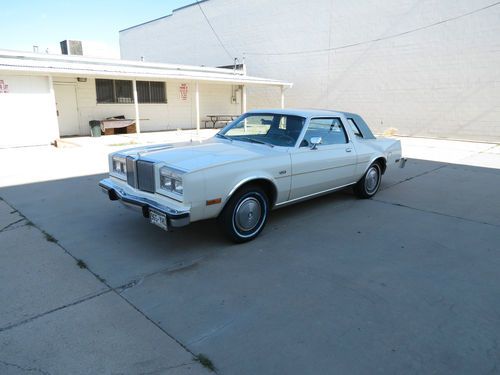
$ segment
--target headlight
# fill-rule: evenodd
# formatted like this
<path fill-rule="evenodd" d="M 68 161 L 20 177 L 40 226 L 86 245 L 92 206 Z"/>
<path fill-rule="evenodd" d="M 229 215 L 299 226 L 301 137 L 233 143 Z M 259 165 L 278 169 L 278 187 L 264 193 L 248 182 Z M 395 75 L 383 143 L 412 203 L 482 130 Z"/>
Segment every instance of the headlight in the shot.
<path fill-rule="evenodd" d="M 166 167 L 162 167 L 160 170 L 160 188 L 165 191 L 181 195 L 183 194 L 183 186 L 182 177 L 180 173 Z"/>
<path fill-rule="evenodd" d="M 124 157 L 118 156 L 113 156 L 112 159 L 112 173 L 113 173 L 118 176 L 116 177 L 126 178 L 126 161 Z"/>

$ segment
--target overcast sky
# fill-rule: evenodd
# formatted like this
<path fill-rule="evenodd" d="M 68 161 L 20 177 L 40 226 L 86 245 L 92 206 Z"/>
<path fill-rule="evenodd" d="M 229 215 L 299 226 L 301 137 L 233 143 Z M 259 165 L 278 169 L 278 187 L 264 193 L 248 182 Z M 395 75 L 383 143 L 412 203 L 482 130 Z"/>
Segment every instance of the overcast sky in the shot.
<path fill-rule="evenodd" d="M 54 53 L 59 53 L 59 42 L 66 39 L 101 42 L 118 51 L 119 49 L 118 34 L 119 30 L 144 22 L 170 14 L 173 9 L 195 2 L 195 0 L 142 0 L 138 1 L 128 0 L 76 0 L 72 1 L 50 0 L 16 0 L 12 1 L 2 1 L 0 37 L 0 49 L 6 49 L 32 51 L 33 45 L 38 45 L 41 52 L 47 48 Z"/>

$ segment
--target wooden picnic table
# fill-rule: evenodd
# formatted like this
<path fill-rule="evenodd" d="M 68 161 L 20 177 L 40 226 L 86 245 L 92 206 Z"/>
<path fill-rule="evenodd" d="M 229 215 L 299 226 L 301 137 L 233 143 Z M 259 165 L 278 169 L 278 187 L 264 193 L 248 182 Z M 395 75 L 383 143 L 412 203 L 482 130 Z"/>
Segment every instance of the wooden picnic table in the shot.
<path fill-rule="evenodd" d="M 210 120 L 205 121 L 205 129 L 206 127 L 208 122 L 212 122 L 213 127 L 214 129 L 217 123 L 218 122 L 223 122 L 226 124 L 232 121 L 236 118 L 240 116 L 240 115 L 217 114 L 216 114 L 205 115 Z"/>

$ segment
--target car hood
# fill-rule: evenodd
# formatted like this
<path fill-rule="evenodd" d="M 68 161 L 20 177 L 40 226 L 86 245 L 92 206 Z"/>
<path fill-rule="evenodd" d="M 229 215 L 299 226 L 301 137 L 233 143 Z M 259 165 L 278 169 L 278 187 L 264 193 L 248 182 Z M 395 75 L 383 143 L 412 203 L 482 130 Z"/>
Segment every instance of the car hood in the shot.
<path fill-rule="evenodd" d="M 162 162 L 168 165 L 182 170 L 188 172 L 212 167 L 228 163 L 261 158 L 266 158 L 270 156 L 283 153 L 284 149 L 280 147 L 273 147 L 240 141 L 232 141 L 212 138 L 207 140 L 199 142 L 190 142 L 173 145 L 169 144 L 141 147 L 121 151 L 116 153 L 125 156 L 133 156 L 140 159 L 155 162 Z"/>

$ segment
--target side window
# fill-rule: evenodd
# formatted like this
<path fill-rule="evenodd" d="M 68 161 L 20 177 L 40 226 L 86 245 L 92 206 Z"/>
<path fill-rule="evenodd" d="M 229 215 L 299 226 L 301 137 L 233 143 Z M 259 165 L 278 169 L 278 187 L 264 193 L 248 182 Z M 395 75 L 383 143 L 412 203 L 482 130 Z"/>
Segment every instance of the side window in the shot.
<path fill-rule="evenodd" d="M 340 119 L 336 118 L 315 118 L 311 119 L 307 130 L 305 134 L 304 140 L 308 142 L 302 142 L 301 147 L 310 145 L 310 139 L 313 137 L 321 137 L 323 145 L 339 144 L 343 144 L 347 143 L 347 137 L 344 129 Z"/>
<path fill-rule="evenodd" d="M 363 136 L 353 119 L 349 118 L 347 120 L 348 124 L 355 135 L 359 137 L 363 138 Z"/>

